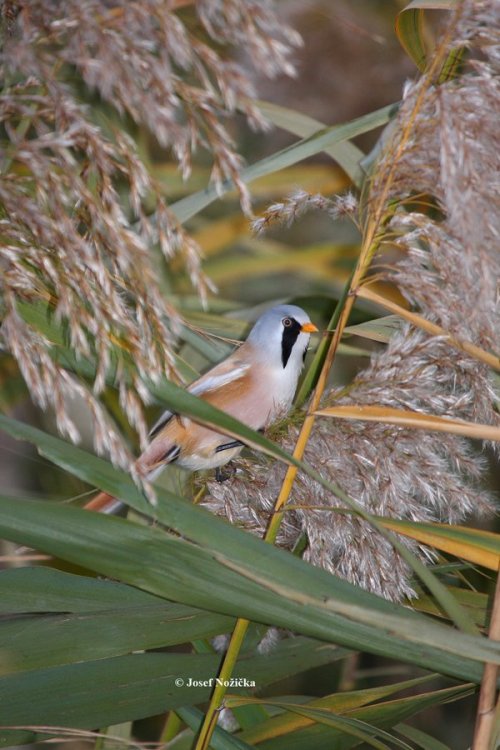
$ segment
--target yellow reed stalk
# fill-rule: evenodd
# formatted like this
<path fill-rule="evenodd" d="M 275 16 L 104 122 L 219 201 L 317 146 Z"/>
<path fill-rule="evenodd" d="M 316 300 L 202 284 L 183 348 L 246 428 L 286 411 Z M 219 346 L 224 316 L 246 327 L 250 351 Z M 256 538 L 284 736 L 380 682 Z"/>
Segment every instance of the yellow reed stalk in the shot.
<path fill-rule="evenodd" d="M 426 75 L 427 86 L 423 86 L 408 119 L 403 129 L 392 158 L 385 162 L 389 165 L 383 188 L 376 201 L 366 223 L 366 229 L 358 261 L 351 280 L 350 291 L 345 300 L 337 327 L 334 333 L 315 389 L 295 447 L 293 455 L 298 460 L 302 460 L 315 420 L 314 412 L 318 409 L 339 344 L 353 306 L 360 285 L 383 236 L 383 226 L 389 216 L 386 205 L 397 164 L 411 135 L 415 118 L 419 110 L 428 86 L 432 85 L 441 68 L 441 64 L 452 37 L 459 14 L 458 10 L 455 16 L 455 24 L 451 24 L 445 37 L 439 47 Z M 248 620 L 240 618 L 237 622 L 219 674 L 220 681 L 214 690 L 194 750 L 207 750 L 216 725 L 218 712 L 222 707 L 226 690 L 222 683 L 230 677 L 249 624 Z M 274 512 L 264 538 L 268 543 L 274 543 L 278 532 L 282 517 L 282 508 L 288 501 L 297 473 L 296 467 L 289 466 L 274 508 Z"/>
<path fill-rule="evenodd" d="M 497 680 L 498 668 L 495 664 L 485 663 L 480 692 L 472 750 L 492 750 L 493 733 L 495 728 L 495 708 L 497 693 Z M 497 573 L 497 580 L 489 633 L 489 638 L 496 641 L 500 640 L 500 573 Z"/>

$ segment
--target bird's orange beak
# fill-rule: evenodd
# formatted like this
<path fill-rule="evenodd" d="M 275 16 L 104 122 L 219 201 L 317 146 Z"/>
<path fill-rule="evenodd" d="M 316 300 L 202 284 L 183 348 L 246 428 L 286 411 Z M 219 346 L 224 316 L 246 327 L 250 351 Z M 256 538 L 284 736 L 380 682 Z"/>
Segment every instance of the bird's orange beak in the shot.
<path fill-rule="evenodd" d="M 311 333 L 319 331 L 318 330 L 318 328 L 312 323 L 307 323 L 303 325 L 302 325 L 300 331 L 301 329 L 301 332 Z"/>

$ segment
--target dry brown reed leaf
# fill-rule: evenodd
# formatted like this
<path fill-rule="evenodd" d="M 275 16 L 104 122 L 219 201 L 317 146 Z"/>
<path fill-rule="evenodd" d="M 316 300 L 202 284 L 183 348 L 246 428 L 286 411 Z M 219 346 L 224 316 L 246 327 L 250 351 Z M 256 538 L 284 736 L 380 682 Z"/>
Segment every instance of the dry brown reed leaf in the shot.
<path fill-rule="evenodd" d="M 350 406 L 332 406 L 321 409 L 315 412 L 316 415 L 336 418 L 358 420 L 400 425 L 414 429 L 422 429 L 459 435 L 484 440 L 500 441 L 500 427 L 495 427 L 488 425 L 473 423 L 462 420 L 438 417 L 409 410 L 392 408 L 385 406 L 364 406 L 357 404 Z"/>

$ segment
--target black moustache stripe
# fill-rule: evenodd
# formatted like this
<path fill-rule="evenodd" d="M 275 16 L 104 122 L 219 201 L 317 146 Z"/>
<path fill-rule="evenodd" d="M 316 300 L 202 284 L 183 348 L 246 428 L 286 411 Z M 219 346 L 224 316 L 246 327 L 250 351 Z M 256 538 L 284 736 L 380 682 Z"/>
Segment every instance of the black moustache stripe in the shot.
<path fill-rule="evenodd" d="M 292 325 L 283 329 L 282 342 L 282 360 L 283 368 L 285 368 L 287 364 L 294 346 L 301 331 L 301 325 L 294 319 L 292 319 Z"/>

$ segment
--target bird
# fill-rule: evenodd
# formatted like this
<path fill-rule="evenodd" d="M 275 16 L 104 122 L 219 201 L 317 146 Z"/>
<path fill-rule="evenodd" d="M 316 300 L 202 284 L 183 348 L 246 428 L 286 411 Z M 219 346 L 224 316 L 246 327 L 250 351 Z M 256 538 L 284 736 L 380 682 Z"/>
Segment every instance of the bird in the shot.
<path fill-rule="evenodd" d="M 256 321 L 245 342 L 224 360 L 216 365 L 187 387 L 187 391 L 230 415 L 256 431 L 263 431 L 270 425 L 287 414 L 291 408 L 310 340 L 310 334 L 319 331 L 304 310 L 296 305 L 282 304 L 266 310 Z M 139 476 L 152 482 L 167 465 L 175 463 L 179 466 L 192 471 L 216 469 L 216 478 L 222 480 L 220 468 L 240 453 L 245 444 L 167 409 L 153 426 L 149 434 L 149 444 L 136 462 L 136 470 Z M 89 510 L 113 513 L 121 506 L 121 501 L 102 491 L 83 507 Z"/>

